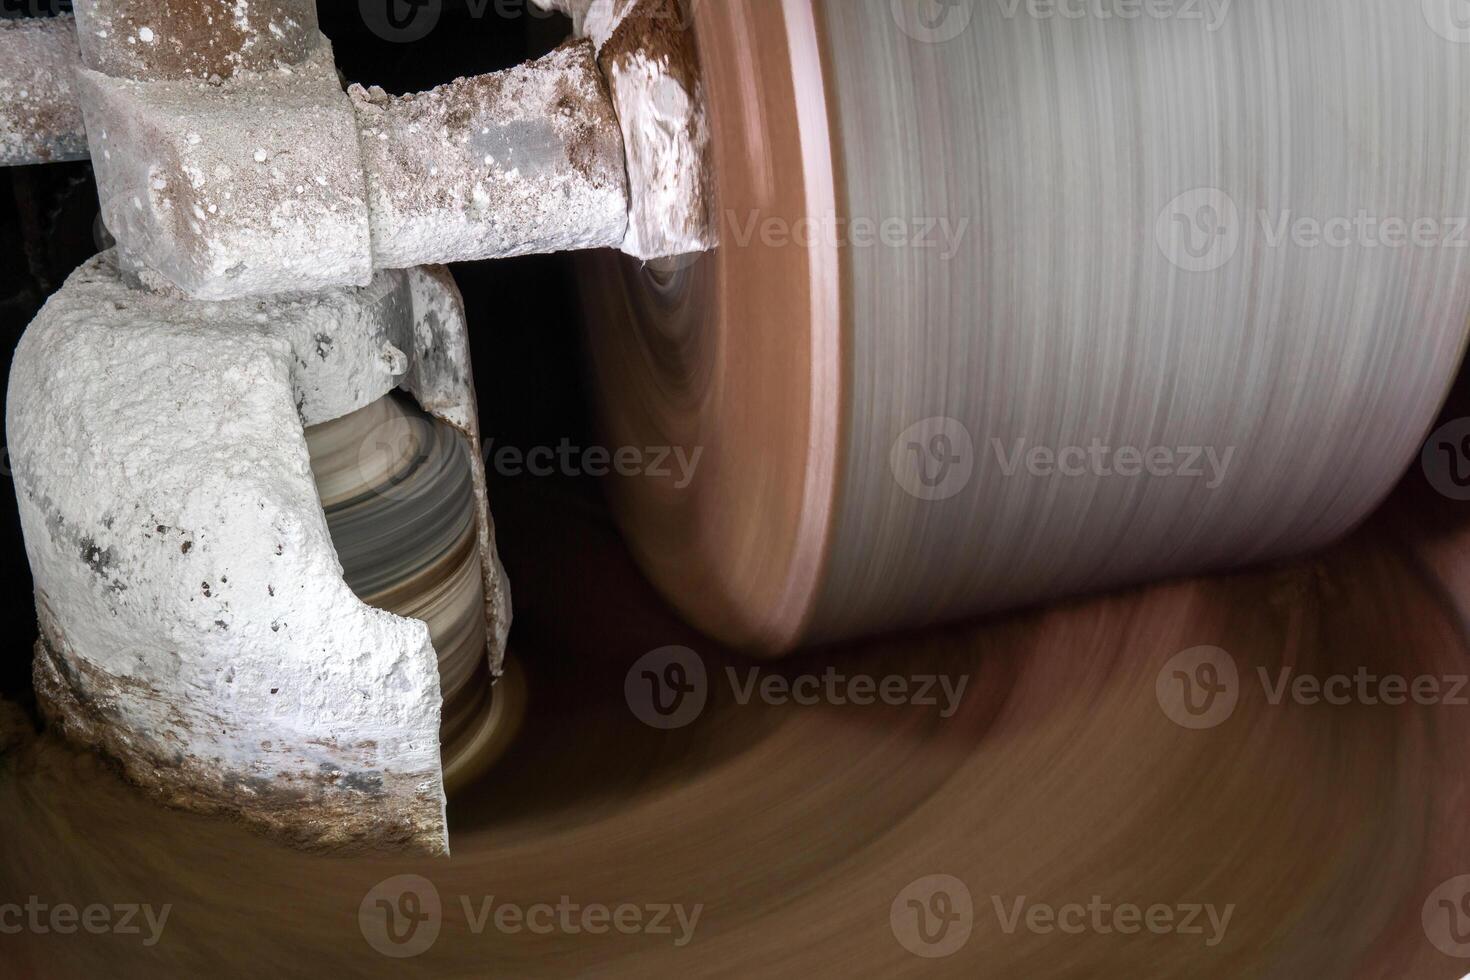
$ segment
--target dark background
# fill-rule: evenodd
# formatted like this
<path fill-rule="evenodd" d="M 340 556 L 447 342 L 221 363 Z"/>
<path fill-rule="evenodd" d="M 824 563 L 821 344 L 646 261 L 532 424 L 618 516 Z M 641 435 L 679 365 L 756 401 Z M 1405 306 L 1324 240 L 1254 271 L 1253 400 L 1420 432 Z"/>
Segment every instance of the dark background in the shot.
<path fill-rule="evenodd" d="M 594 444 L 585 390 L 575 260 L 561 255 L 461 264 L 452 267 L 465 299 L 470 324 L 483 434 L 498 446 L 555 446 L 565 437 L 582 446 Z M 407 43 L 384 40 L 367 27 L 355 0 L 319 4 L 322 29 L 334 44 L 339 69 L 348 81 L 380 85 L 393 94 L 425 89 L 460 76 L 499 70 L 551 49 L 567 35 L 570 23 L 558 16 L 528 13 L 515 2 L 445 0 L 438 24 L 424 38 Z M 621 586 L 647 591 L 617 547 L 595 481 L 570 477 L 504 477 L 490 472 L 491 494 L 500 550 L 516 595 L 516 643 L 524 647 L 566 629 L 565 614 L 536 597 L 572 587 L 571 579 L 586 575 L 587 557 L 577 554 L 576 541 L 590 536 L 611 551 Z M 7 378 L 14 349 L 29 322 L 75 268 L 98 251 L 94 229 L 99 205 L 89 162 L 0 169 L 0 359 Z M 0 648 L 0 695 L 29 704 L 31 650 L 36 634 L 32 588 L 8 465 L 0 473 L 0 560 L 8 638 Z M 44 0 L 0 0 L 3 16 L 69 9 L 70 4 Z"/>

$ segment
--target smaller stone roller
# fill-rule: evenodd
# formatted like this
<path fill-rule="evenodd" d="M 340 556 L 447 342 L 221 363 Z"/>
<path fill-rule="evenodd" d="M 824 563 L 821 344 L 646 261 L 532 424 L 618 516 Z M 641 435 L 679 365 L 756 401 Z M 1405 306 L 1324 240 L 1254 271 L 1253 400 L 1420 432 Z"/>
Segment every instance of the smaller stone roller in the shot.
<path fill-rule="evenodd" d="M 486 656 L 485 596 L 476 531 L 476 509 L 468 446 L 463 435 L 395 393 L 343 418 L 307 429 L 306 436 L 316 482 L 347 586 L 367 605 L 426 623 L 438 655 L 442 701 L 440 735 L 447 794 L 468 783 L 492 760 L 478 750 L 477 734 L 485 728 L 493 697 Z"/>
<path fill-rule="evenodd" d="M 114 757 L 133 781 L 174 806 L 234 816 L 286 840 L 315 849 L 401 848 L 447 854 L 445 792 L 483 763 L 497 722 L 484 703 L 488 678 L 501 671 L 509 622 L 509 589 L 493 547 L 463 306 L 446 272 L 429 268 L 376 274 L 369 286 L 211 304 L 140 288 L 106 252 L 80 268 L 42 310 L 18 345 L 7 396 L 7 437 L 41 629 L 33 671 L 41 708 L 61 733 Z M 397 388 L 412 395 L 422 413 L 381 400 Z"/>

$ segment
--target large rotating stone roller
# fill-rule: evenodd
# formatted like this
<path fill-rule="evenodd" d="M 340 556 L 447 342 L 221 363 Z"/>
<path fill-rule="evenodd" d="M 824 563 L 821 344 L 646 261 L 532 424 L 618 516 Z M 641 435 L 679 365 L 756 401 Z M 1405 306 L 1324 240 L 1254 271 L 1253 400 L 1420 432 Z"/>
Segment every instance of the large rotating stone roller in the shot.
<path fill-rule="evenodd" d="M 462 531 L 460 478 L 401 459 L 351 474 L 348 444 L 401 409 L 381 398 L 398 387 L 467 440 L 491 675 L 500 670 L 509 610 L 487 509 L 463 311 L 446 274 L 423 264 L 581 248 L 599 418 L 610 446 L 676 446 L 702 461 L 688 486 L 646 475 L 610 487 L 618 522 L 649 579 L 690 621 L 731 646 L 764 655 L 1191 572 L 1275 559 L 1335 541 L 1373 510 L 1416 453 L 1463 355 L 1470 316 L 1470 248 L 1295 245 L 1270 231 L 1281 215 L 1330 222 L 1366 211 L 1412 224 L 1470 214 L 1470 53 L 1441 6 L 1389 0 L 1237 0 L 1222 23 L 1017 16 L 1003 4 L 811 0 L 557 1 L 580 37 L 534 63 L 409 97 L 339 85 L 308 0 L 255 2 L 240 22 L 209 0 L 79 2 L 81 114 L 116 250 L 89 263 L 48 305 L 21 343 L 12 380 L 9 433 L 43 631 L 35 668 L 43 703 L 74 737 L 110 751 L 136 780 L 176 803 L 231 812 L 302 844 L 447 847 L 439 732 L 472 731 L 471 631 L 451 610 Z M 1230 458 L 1214 481 L 1057 465 L 1096 445 L 1110 453 L 1209 449 Z M 392 486 L 412 472 L 442 491 L 443 511 L 393 501 Z M 75 152 L 61 124 L 11 153 Z"/>

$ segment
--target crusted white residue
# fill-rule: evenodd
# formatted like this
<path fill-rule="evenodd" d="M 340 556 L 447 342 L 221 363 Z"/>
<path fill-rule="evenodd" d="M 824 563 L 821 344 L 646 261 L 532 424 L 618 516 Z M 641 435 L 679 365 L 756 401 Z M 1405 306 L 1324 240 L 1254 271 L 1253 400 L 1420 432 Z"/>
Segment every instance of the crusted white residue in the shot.
<path fill-rule="evenodd" d="M 103 218 L 117 241 L 124 266 L 149 272 L 199 298 L 214 300 L 368 282 L 373 268 L 364 188 L 351 104 L 340 88 L 330 47 L 325 41 L 288 77 L 276 72 L 242 72 L 221 84 L 190 80 L 143 82 L 115 78 L 83 68 L 79 74 L 90 129 L 114 132 L 108 154 L 95 161 Z M 208 223 L 180 224 L 169 216 L 200 207 L 212 216 Z"/>
<path fill-rule="evenodd" d="M 29 164 L 86 158 L 88 150 L 75 78 L 80 59 L 74 17 L 67 15 L 52 18 L 0 19 L 0 166 Z"/>
<path fill-rule="evenodd" d="M 614 116 L 587 42 L 574 42 L 530 63 L 494 74 L 459 80 L 427 92 L 394 98 L 378 88 L 351 87 L 367 181 L 375 263 L 387 267 L 617 245 L 625 234 L 627 211 L 622 146 Z"/>
<path fill-rule="evenodd" d="M 47 304 L 17 347 L 7 404 L 7 436 L 44 639 L 35 669 L 43 703 L 72 736 L 113 753 L 134 779 L 172 801 L 231 812 L 297 840 L 328 846 L 376 844 L 445 852 L 447 844 L 439 753 L 440 671 L 426 625 L 365 606 L 345 585 L 313 480 L 303 429 L 366 406 L 400 383 L 420 393 L 426 408 L 473 433 L 473 397 L 462 308 L 444 272 L 381 273 L 367 288 L 284 295 L 267 301 L 199 302 L 130 287 L 107 253 L 84 265 Z M 488 597 L 497 598 L 492 665 L 498 665 L 509 614 L 485 511 L 481 468 L 478 498 Z"/>
<path fill-rule="evenodd" d="M 610 88 L 626 150 L 629 208 L 628 228 L 622 251 L 642 259 L 666 258 L 713 248 L 717 243 L 708 165 L 709 132 L 692 33 L 692 8 L 677 0 L 535 0 L 542 8 L 558 10 L 572 18 L 575 31 L 595 43 L 600 68 Z"/>
<path fill-rule="evenodd" d="M 630 196 L 629 228 L 622 250 L 640 259 L 654 259 L 707 250 L 715 245 L 705 162 L 709 136 L 701 91 L 688 92 L 671 70 L 667 58 L 654 59 L 641 51 L 616 59 L 610 67 L 610 81 L 626 148 Z"/>

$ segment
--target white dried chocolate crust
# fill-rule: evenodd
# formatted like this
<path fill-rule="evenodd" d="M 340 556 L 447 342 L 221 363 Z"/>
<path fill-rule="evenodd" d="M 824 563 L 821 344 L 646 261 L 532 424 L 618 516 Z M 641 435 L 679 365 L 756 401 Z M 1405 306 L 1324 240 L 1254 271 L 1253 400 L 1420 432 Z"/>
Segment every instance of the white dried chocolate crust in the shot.
<path fill-rule="evenodd" d="M 426 625 L 363 605 L 344 582 L 312 476 L 303 427 L 360 409 L 400 384 L 421 393 L 429 410 L 474 433 L 464 322 L 451 284 L 435 272 L 381 273 L 366 287 L 225 303 L 200 303 L 132 288 L 108 253 L 84 265 L 42 311 L 20 343 L 11 376 L 6 429 L 41 626 L 34 673 L 43 709 L 73 740 L 96 746 L 119 761 L 130 778 L 173 805 L 232 815 L 299 845 L 335 850 L 385 847 L 448 852 L 439 748 L 440 693 L 437 658 Z M 508 595 L 494 551 L 481 474 L 477 487 L 490 607 L 492 669 L 498 670 L 508 618 Z"/>

